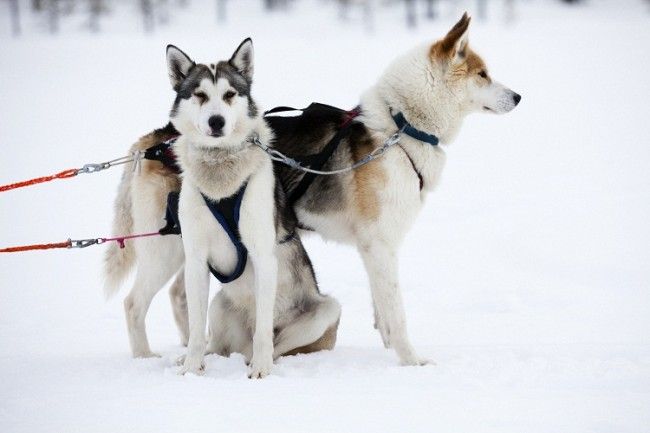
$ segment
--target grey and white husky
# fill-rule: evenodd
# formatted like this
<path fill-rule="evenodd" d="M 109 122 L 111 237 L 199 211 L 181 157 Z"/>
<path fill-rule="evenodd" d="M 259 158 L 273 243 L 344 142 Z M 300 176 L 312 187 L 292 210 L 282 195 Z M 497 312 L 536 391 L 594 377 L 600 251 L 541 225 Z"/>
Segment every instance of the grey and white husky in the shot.
<path fill-rule="evenodd" d="M 124 249 L 112 248 L 108 250 L 105 263 L 107 293 L 113 293 L 137 259 L 138 265 L 135 284 L 124 302 L 132 351 L 135 357 L 152 356 L 143 323 L 151 299 L 173 275 L 178 274 L 171 290 L 172 304 L 183 342 L 189 346 L 180 372 L 202 373 L 204 353 L 242 353 L 250 365 L 249 377 L 260 378 L 270 373 L 274 359 L 282 355 L 328 349 L 334 346 L 341 307 L 336 300 L 319 293 L 311 263 L 297 233 L 295 214 L 285 203 L 284 193 L 275 178 L 270 158 L 249 140 L 254 135 L 267 142 L 273 137 L 250 94 L 253 75 L 253 45 L 248 38 L 238 48 L 229 60 L 210 64 L 197 64 L 174 45 L 167 48 L 168 71 L 176 96 L 170 116 L 172 124 L 141 139 L 134 147 L 141 150 L 180 132 L 174 147 L 182 173 L 182 182 L 159 162 L 147 161 L 139 175 L 126 168 L 117 197 L 114 231 L 126 233 L 159 229 L 165 212 L 166 194 L 181 188 L 178 210 L 183 237 L 147 238 L 129 245 Z M 205 335 L 208 308 L 209 265 L 226 275 L 236 269 L 241 258 L 232 239 L 206 204 L 222 202 L 240 192 L 238 232 L 248 257 L 242 274 L 232 282 L 226 282 L 210 304 L 208 340 Z"/>
<path fill-rule="evenodd" d="M 476 112 L 503 114 L 514 110 L 522 97 L 492 78 L 483 60 L 468 45 L 469 18 L 466 13 L 443 38 L 417 47 L 395 60 L 387 69 L 376 84 L 361 96 L 359 108 L 360 114 L 350 125 L 350 129 L 322 169 L 327 170 L 349 166 L 379 147 L 399 129 L 394 116 L 400 113 L 411 126 L 422 134 L 402 134 L 400 142 L 382 157 L 352 172 L 338 175 L 317 177 L 293 205 L 301 227 L 315 231 L 325 238 L 356 246 L 361 256 L 369 279 L 375 314 L 375 326 L 379 331 L 385 346 L 394 348 L 403 365 L 423 365 L 428 361 L 418 355 L 409 340 L 398 275 L 399 247 L 423 205 L 428 194 L 438 184 L 446 159 L 442 146 L 431 144 L 421 139 L 423 135 L 435 136 L 441 145 L 451 144 L 466 115 Z M 324 149 L 346 120 L 344 113 L 318 117 L 308 128 L 293 128 L 287 121 L 266 117 L 274 136 L 274 148 L 290 156 L 316 155 Z M 292 196 L 303 176 L 293 168 L 277 167 L 276 171 L 286 193 Z M 184 287 L 179 282 L 171 292 L 181 294 Z M 164 130 L 157 130 L 152 137 L 164 138 Z M 162 195 L 152 189 L 147 194 Z"/>

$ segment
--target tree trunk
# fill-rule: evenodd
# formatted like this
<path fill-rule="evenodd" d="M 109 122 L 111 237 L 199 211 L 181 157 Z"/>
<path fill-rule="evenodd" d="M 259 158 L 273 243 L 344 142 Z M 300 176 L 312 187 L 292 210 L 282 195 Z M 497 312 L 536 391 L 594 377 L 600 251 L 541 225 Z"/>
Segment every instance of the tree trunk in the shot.
<path fill-rule="evenodd" d="M 89 5 L 89 28 L 91 32 L 100 32 L 100 22 L 99 22 L 101 14 L 104 12 L 104 0 L 89 0 L 90 4 Z"/>
<path fill-rule="evenodd" d="M 487 0 L 477 0 L 477 13 L 478 17 L 481 21 L 485 21 L 487 18 Z"/>
<path fill-rule="evenodd" d="M 505 0 L 504 9 L 505 7 L 504 14 L 504 20 L 506 24 L 510 24 L 514 22 L 516 17 L 515 8 L 515 0 Z"/>
<path fill-rule="evenodd" d="M 18 36 L 21 34 L 20 11 L 19 4 L 19 0 L 10 0 L 10 9 L 12 33 L 14 36 Z"/>
<path fill-rule="evenodd" d="M 426 0 L 426 14 L 427 18 L 432 20 L 436 18 L 436 6 L 437 0 Z"/>
<path fill-rule="evenodd" d="M 47 0 L 46 4 L 48 15 L 48 26 L 50 33 L 54 34 L 58 33 L 59 29 L 60 15 L 59 0 Z"/>
<path fill-rule="evenodd" d="M 407 25 L 409 28 L 413 28 L 417 26 L 416 8 L 416 4 L 415 0 L 405 0 Z"/>
<path fill-rule="evenodd" d="M 363 17 L 365 25 L 366 32 L 374 32 L 374 0 L 365 0 L 363 7 Z"/>
<path fill-rule="evenodd" d="M 140 0 L 140 7 L 143 19 L 143 25 L 145 32 L 152 32 L 154 28 L 155 21 L 154 12 L 154 8 L 152 0 Z"/>
<path fill-rule="evenodd" d="M 216 1 L 217 22 L 225 22 L 227 18 L 227 14 L 226 1 L 228 0 L 216 0 Z"/>

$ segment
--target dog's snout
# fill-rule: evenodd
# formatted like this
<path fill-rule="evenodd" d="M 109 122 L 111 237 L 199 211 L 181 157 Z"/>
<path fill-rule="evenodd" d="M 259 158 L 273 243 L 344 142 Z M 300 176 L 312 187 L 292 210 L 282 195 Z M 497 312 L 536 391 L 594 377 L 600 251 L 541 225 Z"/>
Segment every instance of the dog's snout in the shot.
<path fill-rule="evenodd" d="M 522 98 L 520 94 L 514 93 L 513 98 L 516 107 L 517 104 L 518 105 Z"/>
<path fill-rule="evenodd" d="M 225 120 L 223 116 L 217 115 L 212 115 L 208 120 L 208 124 L 211 129 L 211 135 L 216 136 L 221 136 L 222 134 L 222 130 L 225 124 Z"/>

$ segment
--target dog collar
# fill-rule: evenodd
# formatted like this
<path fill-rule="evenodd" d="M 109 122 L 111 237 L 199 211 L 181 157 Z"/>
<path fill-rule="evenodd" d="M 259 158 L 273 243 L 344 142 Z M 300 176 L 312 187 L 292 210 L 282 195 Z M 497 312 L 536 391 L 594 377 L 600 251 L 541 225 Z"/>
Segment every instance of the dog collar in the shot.
<path fill-rule="evenodd" d="M 424 132 L 414 127 L 407 121 L 402 113 L 400 112 L 391 115 L 400 131 L 413 138 L 420 141 L 425 142 L 433 146 L 439 145 L 439 140 L 437 136 L 430 134 Z"/>

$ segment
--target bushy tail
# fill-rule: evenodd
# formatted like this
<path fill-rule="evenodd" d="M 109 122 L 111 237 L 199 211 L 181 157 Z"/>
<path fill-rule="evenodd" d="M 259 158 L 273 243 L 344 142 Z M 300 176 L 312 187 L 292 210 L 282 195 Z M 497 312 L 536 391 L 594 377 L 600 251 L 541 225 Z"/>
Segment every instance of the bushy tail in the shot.
<path fill-rule="evenodd" d="M 119 248 L 118 243 L 112 242 L 106 250 L 104 258 L 104 292 L 107 299 L 115 295 L 121 286 L 121 284 L 128 276 L 136 261 L 135 252 L 134 248 L 130 242 L 125 243 L 125 248 Z M 112 228 L 112 234 L 115 236 L 132 234 L 133 228 L 133 221 L 131 191 L 131 185 L 133 178 L 133 169 L 130 165 L 126 165 L 120 182 L 117 195 L 114 206 L 114 218 Z"/>

